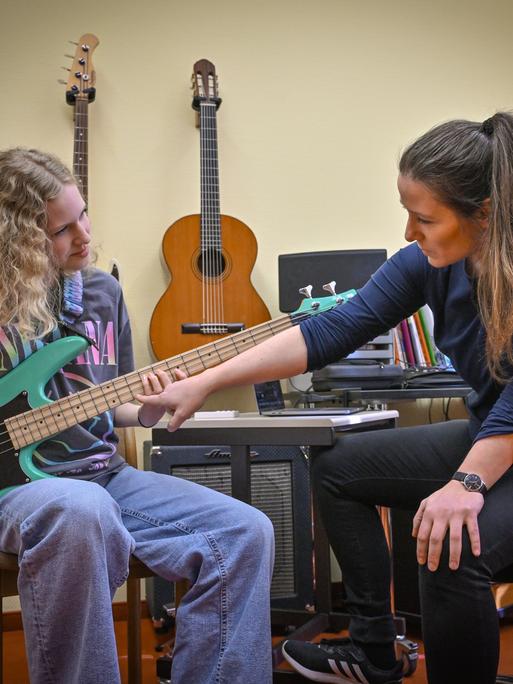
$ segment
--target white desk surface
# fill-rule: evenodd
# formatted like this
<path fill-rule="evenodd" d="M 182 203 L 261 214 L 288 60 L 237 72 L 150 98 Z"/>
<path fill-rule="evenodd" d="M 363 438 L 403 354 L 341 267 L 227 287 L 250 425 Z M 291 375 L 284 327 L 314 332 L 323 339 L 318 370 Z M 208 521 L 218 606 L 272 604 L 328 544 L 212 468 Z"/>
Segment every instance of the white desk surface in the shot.
<path fill-rule="evenodd" d="M 304 427 L 333 427 L 341 429 L 356 425 L 386 420 L 396 419 L 400 416 L 398 410 L 370 410 L 348 415 L 324 416 L 319 415 L 311 416 L 263 416 L 257 413 L 242 413 L 235 417 L 208 419 L 187 419 L 179 429 L 228 427 L 233 428 L 249 428 L 290 427 L 297 425 Z M 152 429 L 166 429 L 168 421 L 162 420 Z"/>

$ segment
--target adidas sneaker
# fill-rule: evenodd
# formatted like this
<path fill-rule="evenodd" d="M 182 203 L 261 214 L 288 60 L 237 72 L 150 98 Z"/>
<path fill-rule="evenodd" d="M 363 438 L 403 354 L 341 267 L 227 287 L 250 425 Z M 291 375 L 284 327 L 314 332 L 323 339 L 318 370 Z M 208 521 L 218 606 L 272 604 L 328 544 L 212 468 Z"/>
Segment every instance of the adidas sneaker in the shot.
<path fill-rule="evenodd" d="M 403 664 L 399 660 L 392 670 L 383 670 L 376 667 L 370 662 L 362 649 L 354 644 L 350 638 L 323 640 L 317 644 L 294 640 L 285 641 L 282 647 L 283 655 L 296 671 L 309 680 L 316 682 L 339 684 L 343 683 L 358 684 L 400 684 L 403 680 Z"/>

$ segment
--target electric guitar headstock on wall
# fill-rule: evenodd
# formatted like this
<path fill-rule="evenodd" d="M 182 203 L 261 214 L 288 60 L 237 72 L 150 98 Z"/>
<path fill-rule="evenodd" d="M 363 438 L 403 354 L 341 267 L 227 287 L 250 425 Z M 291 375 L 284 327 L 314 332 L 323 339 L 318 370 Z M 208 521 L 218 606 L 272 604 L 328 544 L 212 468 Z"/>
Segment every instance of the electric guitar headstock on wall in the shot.
<path fill-rule="evenodd" d="M 79 184 L 84 199 L 89 206 L 88 189 L 88 105 L 95 100 L 96 94 L 95 82 L 96 75 L 91 56 L 99 43 L 98 38 L 93 34 L 88 33 L 81 36 L 78 43 L 73 42 L 76 47 L 75 55 L 65 55 L 73 60 L 71 68 L 64 68 L 70 73 L 67 82 L 62 82 L 66 87 L 66 102 L 74 108 L 74 136 L 73 159 L 73 173 Z M 109 271 L 116 279 L 120 281 L 120 266 L 116 259 L 112 258 L 109 267 Z"/>
<path fill-rule="evenodd" d="M 98 38 L 93 34 L 84 34 L 79 39 L 75 53 L 66 86 L 66 100 L 70 105 L 74 105 L 77 98 L 85 99 L 90 102 L 94 101 L 96 93 L 95 88 L 95 84 L 96 76 L 92 60 L 92 54 L 99 43 Z"/>

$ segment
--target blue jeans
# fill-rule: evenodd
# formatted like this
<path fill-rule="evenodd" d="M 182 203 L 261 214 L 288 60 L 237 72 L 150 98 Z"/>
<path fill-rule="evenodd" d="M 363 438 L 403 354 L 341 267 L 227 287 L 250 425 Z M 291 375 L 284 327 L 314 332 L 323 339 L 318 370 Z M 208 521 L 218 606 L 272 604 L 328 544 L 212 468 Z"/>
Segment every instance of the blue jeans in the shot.
<path fill-rule="evenodd" d="M 129 557 L 132 553 L 169 582 L 186 577 L 192 584 L 181 603 L 177 618 L 177 634 L 172 677 L 173 684 L 271 684 L 272 678 L 270 619 L 270 587 L 274 550 L 274 536 L 271 521 L 259 511 L 239 501 L 183 479 L 126 467 L 112 477 L 105 488 L 91 482 L 54 478 L 36 481 L 18 488 L 0 498 L 0 549 L 20 555 L 19 587 L 31 684 L 117 684 L 120 680 L 111 603 L 115 591 L 127 578 Z"/>
<path fill-rule="evenodd" d="M 341 568 L 351 614 L 350 633 L 353 638 L 365 644 L 391 643 L 395 636 L 390 601 L 390 562 L 387 544 L 376 505 L 415 511 L 421 500 L 444 485 L 458 468 L 471 445 L 467 421 L 451 421 L 431 425 L 342 435 L 332 448 L 318 451 L 313 460 L 312 480 L 330 542 Z M 448 568 L 448 540 L 446 536 L 439 569 L 433 573 L 424 566 L 419 567 L 419 582 L 427 671 L 430 684 L 494 684 L 499 654 L 499 629 L 497 612 L 490 588 L 491 582 L 507 567 L 513 564 L 513 468 L 490 489 L 478 519 L 482 551 L 478 559 L 471 553 L 468 536 L 464 533 L 461 566 L 455 571 Z"/>

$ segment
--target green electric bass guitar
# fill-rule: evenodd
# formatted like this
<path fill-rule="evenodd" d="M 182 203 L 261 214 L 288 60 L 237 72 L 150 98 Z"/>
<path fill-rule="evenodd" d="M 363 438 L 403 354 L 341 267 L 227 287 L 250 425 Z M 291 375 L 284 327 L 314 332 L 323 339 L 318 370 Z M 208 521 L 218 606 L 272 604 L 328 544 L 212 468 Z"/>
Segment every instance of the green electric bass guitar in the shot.
<path fill-rule="evenodd" d="M 44 389 L 48 381 L 59 369 L 85 351 L 89 344 L 87 340 L 78 336 L 69 336 L 51 343 L 34 353 L 0 380 L 0 496 L 11 488 L 34 480 L 52 476 L 39 469 L 34 462 L 33 453 L 42 442 L 70 427 L 130 401 L 143 390 L 142 378 L 149 372 L 161 369 L 171 372 L 178 369 L 192 375 L 229 359 L 309 317 L 331 309 L 353 297 L 356 291 L 351 290 L 343 293 L 319 298 L 306 297 L 297 311 L 247 329 L 118 378 L 53 401 L 45 395 Z M 329 287 L 334 292 L 333 283 Z"/>

